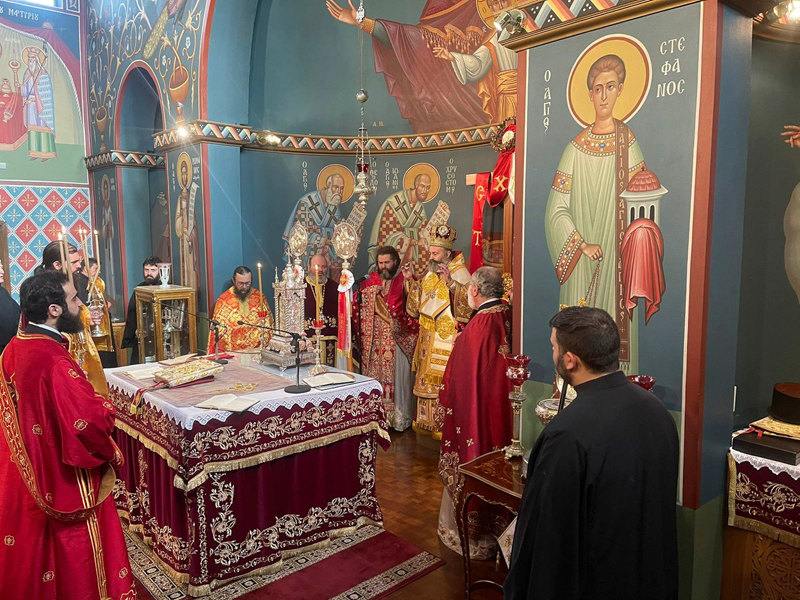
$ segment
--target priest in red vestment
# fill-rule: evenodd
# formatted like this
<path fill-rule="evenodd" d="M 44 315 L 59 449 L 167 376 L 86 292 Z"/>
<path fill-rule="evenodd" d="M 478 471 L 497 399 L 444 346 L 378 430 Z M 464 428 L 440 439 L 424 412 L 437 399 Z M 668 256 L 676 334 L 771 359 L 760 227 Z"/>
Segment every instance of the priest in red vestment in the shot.
<path fill-rule="evenodd" d="M 319 316 L 324 325 L 321 331 L 321 362 L 331 367 L 335 366 L 338 329 L 337 325 L 338 305 L 338 283 L 329 278 L 329 265 L 328 260 L 323 254 L 315 254 L 310 258 L 306 275 L 306 290 L 304 310 L 305 318 L 305 331 L 308 339 L 316 343 L 315 338 L 316 333 L 312 326 L 317 314 L 317 299 L 320 298 L 319 311 Z"/>
<path fill-rule="evenodd" d="M 379 381 L 383 388 L 383 400 L 389 423 L 395 430 L 402 431 L 410 427 L 415 416 L 416 405 L 413 390 L 411 363 L 416 345 L 419 328 L 418 322 L 405 312 L 404 278 L 398 274 L 400 263 L 398 251 L 393 246 L 381 246 L 376 251 L 377 269 L 360 286 L 359 316 L 361 335 L 361 351 L 362 373 Z"/>
<path fill-rule="evenodd" d="M 4 437 L 0 444 L 0 540 L 0 598 L 48 600 L 130 600 L 137 597 L 121 527 L 111 493 L 116 479 L 114 468 L 122 465 L 122 455 L 112 439 L 115 408 L 96 392 L 70 354 L 63 333 L 75 333 L 84 328 L 79 316 L 80 302 L 73 284 L 61 272 L 43 272 L 24 281 L 20 289 L 21 309 L 28 322 L 26 329 L 8 344 L 0 362 L 0 423 Z"/>
<path fill-rule="evenodd" d="M 266 299 L 260 291 L 252 287 L 252 272 L 247 266 L 238 266 L 231 279 L 231 287 L 220 295 L 216 303 L 213 316 L 220 324 L 218 351 L 239 351 L 259 349 L 268 344 L 271 336 L 270 332 L 251 325 L 258 325 L 268 327 L 274 327 L 273 317 Z M 214 354 L 215 334 L 209 335 L 208 354 Z M 240 320 L 247 325 L 238 325 Z"/>
<path fill-rule="evenodd" d="M 510 389 L 507 377 L 505 356 L 511 350 L 511 307 L 501 300 L 504 291 L 502 273 L 497 268 L 485 266 L 478 269 L 473 273 L 468 292 L 469 306 L 477 311 L 465 328 L 458 336 L 446 368 L 439 400 L 445 411 L 439 470 L 445 489 L 440 512 L 438 533 L 441 540 L 452 550 L 461 553 L 453 506 L 453 496 L 459 482 L 458 466 L 488 452 L 502 448 L 510 443 L 512 431 L 512 411 L 508 397 Z M 482 504 L 474 517 L 470 515 L 470 553 L 473 558 L 487 559 L 496 555 L 496 539 L 506 526 L 505 515 Z"/>

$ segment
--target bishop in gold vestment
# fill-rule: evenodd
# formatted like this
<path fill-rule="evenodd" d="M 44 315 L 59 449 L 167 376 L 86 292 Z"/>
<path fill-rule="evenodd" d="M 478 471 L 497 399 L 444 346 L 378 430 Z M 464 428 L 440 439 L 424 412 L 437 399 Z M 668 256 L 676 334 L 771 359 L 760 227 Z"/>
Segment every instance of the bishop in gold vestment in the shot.
<path fill-rule="evenodd" d="M 467 297 L 470 274 L 465 265 L 463 254 L 452 250 L 457 235 L 456 230 L 447 225 L 440 225 L 431 234 L 429 269 L 421 279 L 412 278 L 411 265 L 404 265 L 403 270 L 407 292 L 406 310 L 411 317 L 419 318 L 420 331 L 412 366 L 416 373 L 414 393 L 418 398 L 416 419 L 413 426 L 420 433 L 432 433 L 439 439 L 443 422 L 442 409 L 437 401 L 445 369 L 451 352 L 458 327 L 468 322 L 472 314 Z"/>

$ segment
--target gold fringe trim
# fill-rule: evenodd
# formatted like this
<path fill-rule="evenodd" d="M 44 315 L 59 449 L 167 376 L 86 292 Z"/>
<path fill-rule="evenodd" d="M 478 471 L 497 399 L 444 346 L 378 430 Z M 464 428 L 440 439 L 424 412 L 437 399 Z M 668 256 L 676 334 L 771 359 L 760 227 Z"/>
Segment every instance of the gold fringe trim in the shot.
<path fill-rule="evenodd" d="M 209 463 L 204 465 L 202 471 L 187 482 L 177 472 L 174 478 L 173 483 L 175 487 L 185 492 L 191 492 L 206 481 L 209 473 L 228 472 L 253 466 L 334 443 L 341 440 L 375 431 L 387 441 L 391 441 L 388 431 L 382 428 L 379 423 L 373 421 L 366 425 L 351 428 L 308 441 L 265 452 L 244 458 L 227 461 Z M 117 419 L 116 424 L 117 428 L 141 443 L 146 448 L 163 458 L 172 470 L 178 471 L 178 463 L 165 448 L 148 438 L 143 434 Z"/>
<path fill-rule="evenodd" d="M 196 586 L 189 583 L 190 574 L 178 572 L 163 561 L 152 549 L 152 538 L 141 536 L 144 541 L 143 549 L 168 575 L 177 584 L 186 586 L 186 594 L 193 597 L 200 597 L 210 595 L 212 591 L 245 577 L 254 577 L 274 574 L 283 568 L 284 561 L 295 556 L 329 547 L 334 539 L 350 535 L 360 528 L 366 525 L 371 525 L 383 528 L 383 522 L 373 520 L 368 517 L 358 517 L 356 525 L 328 531 L 328 539 L 310 545 L 281 552 L 281 557 L 275 562 L 235 577 L 219 580 L 215 579 L 208 584 Z M 129 522 L 122 527 L 137 534 L 143 530 L 143 525 L 134 525 Z M 118 514 L 128 513 L 118 509 Z"/>
<path fill-rule="evenodd" d="M 795 548 L 800 548 L 800 535 L 788 532 L 771 525 L 766 524 L 759 521 L 735 515 L 735 505 L 737 470 L 737 463 L 733 457 L 729 452 L 728 457 L 729 472 L 728 491 L 728 525 L 763 535 L 769 538 L 786 544 Z"/>
<path fill-rule="evenodd" d="M 116 427 L 132 438 L 138 441 L 148 449 L 163 458 L 171 469 L 178 471 L 178 463 L 165 448 L 153 441 L 137 430 L 129 426 L 117 418 L 115 422 Z"/>

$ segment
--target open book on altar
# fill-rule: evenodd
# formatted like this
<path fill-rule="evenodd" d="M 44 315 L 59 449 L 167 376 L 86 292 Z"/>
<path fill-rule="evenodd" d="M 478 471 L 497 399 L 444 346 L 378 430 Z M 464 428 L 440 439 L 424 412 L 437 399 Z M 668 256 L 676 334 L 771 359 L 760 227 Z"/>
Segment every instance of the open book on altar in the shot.
<path fill-rule="evenodd" d="M 207 399 L 195 405 L 196 408 L 223 410 L 236 413 L 244 412 L 254 405 L 258 403 L 258 400 L 247 396 L 236 396 L 232 394 L 220 394 Z"/>
<path fill-rule="evenodd" d="M 342 384 L 351 383 L 355 381 L 355 376 L 348 373 L 342 373 L 330 372 L 306 378 L 302 380 L 310 386 L 316 388 L 329 385 Z"/>

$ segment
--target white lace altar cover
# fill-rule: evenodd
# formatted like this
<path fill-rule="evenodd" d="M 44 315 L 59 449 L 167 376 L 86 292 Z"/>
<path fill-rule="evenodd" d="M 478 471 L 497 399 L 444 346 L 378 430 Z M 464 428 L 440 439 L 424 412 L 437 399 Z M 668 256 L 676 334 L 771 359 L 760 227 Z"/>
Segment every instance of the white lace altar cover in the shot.
<path fill-rule="evenodd" d="M 747 463 L 757 469 L 766 468 L 770 470 L 774 475 L 786 474 L 796 481 L 800 480 L 800 465 L 796 466 L 740 452 L 730 447 L 730 453 L 734 460 L 738 464 Z"/>
<path fill-rule="evenodd" d="M 312 388 L 309 392 L 297 394 L 286 393 L 282 389 L 271 391 L 241 394 L 259 401 L 246 411 L 257 415 L 264 411 L 274 411 L 279 408 L 305 407 L 310 405 L 317 406 L 323 403 L 331 404 L 334 400 L 349 396 L 356 396 L 382 390 L 380 383 L 376 380 L 354 373 L 355 381 L 351 384 L 333 385 L 321 388 Z M 143 404 L 153 408 L 162 413 L 186 430 L 190 430 L 196 422 L 204 426 L 212 420 L 223 422 L 235 413 L 223 410 L 197 408 L 193 406 L 177 406 L 147 391 L 143 396 Z M 152 368 L 152 364 L 112 368 L 104 370 L 108 386 L 132 397 L 140 388 L 153 385 L 153 381 L 149 379 L 134 381 L 128 378 L 119 377 L 118 373 L 134 373 Z M 284 379 L 287 386 L 295 383 L 295 368 L 287 369 L 282 375 L 276 367 L 253 364 L 246 368 L 261 371 L 272 380 L 276 375 Z M 207 391 L 214 384 L 208 383 L 182 389 L 196 391 L 198 403 L 211 396 Z M 300 380 L 310 376 L 310 366 L 300 366 Z"/>

